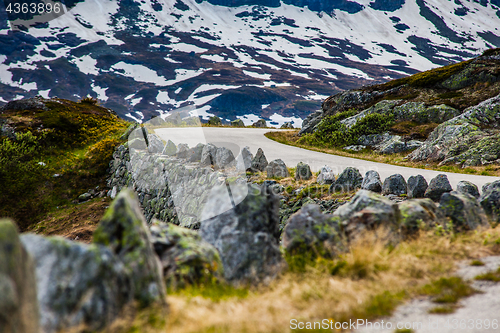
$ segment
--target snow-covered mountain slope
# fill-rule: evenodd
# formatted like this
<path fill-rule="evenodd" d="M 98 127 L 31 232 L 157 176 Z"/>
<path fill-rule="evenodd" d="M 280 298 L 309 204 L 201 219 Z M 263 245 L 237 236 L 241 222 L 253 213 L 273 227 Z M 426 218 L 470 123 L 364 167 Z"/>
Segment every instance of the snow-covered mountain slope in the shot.
<path fill-rule="evenodd" d="M 212 0 L 206 1 L 184 0 L 85 0 L 68 2 L 68 12 L 52 20 L 21 31 L 13 31 L 0 3 L 0 102 L 27 96 L 59 97 L 75 100 L 88 95 L 99 98 L 102 104 L 117 111 L 121 116 L 141 120 L 190 104 L 203 117 L 214 114 L 226 119 L 241 118 L 248 123 L 260 116 L 279 124 L 291 119 L 297 125 L 328 96 L 343 90 L 380 82 L 472 57 L 491 47 L 500 46 L 500 0 L 361 0 L 357 1 L 337 0 Z"/>

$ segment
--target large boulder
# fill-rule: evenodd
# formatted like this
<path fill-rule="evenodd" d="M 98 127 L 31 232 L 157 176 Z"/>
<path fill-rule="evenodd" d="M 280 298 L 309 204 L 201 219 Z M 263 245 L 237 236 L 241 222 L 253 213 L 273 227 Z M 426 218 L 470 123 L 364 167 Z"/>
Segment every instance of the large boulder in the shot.
<path fill-rule="evenodd" d="M 487 215 L 491 221 L 496 223 L 500 223 L 500 188 L 494 185 L 496 183 L 500 184 L 498 181 L 491 184 L 485 188 L 483 186 L 483 192 L 479 200 L 480 203 Z"/>
<path fill-rule="evenodd" d="M 384 182 L 382 188 L 382 194 L 387 195 L 392 194 L 400 196 L 400 195 L 407 194 L 407 184 L 403 176 L 399 174 L 395 174 L 388 177 L 384 180 Z"/>
<path fill-rule="evenodd" d="M 257 171 L 261 171 L 261 172 L 265 170 L 268 164 L 268 162 L 264 154 L 263 149 L 259 148 L 251 163 L 251 169 Z"/>
<path fill-rule="evenodd" d="M 177 147 L 176 156 L 183 159 L 187 158 L 189 153 L 189 147 L 188 145 L 184 143 L 180 143 Z"/>
<path fill-rule="evenodd" d="M 267 127 L 267 124 L 265 120 L 264 119 L 260 119 L 251 125 L 254 127 L 260 128 L 264 128 Z"/>
<path fill-rule="evenodd" d="M 322 185 L 327 184 L 331 184 L 335 182 L 335 175 L 333 171 L 330 167 L 325 165 L 326 166 L 321 167 L 321 168 L 317 177 L 317 183 Z"/>
<path fill-rule="evenodd" d="M 407 238 L 418 234 L 419 230 L 425 230 L 433 227 L 440 222 L 443 216 L 437 205 L 431 200 L 426 198 L 424 199 L 414 199 L 401 202 L 398 205 L 401 217 L 400 226 L 401 233 L 403 237 Z"/>
<path fill-rule="evenodd" d="M 166 292 L 164 284 L 160 261 L 154 251 L 151 241 L 151 236 L 145 219 L 141 211 L 136 195 L 130 189 L 124 189 L 118 195 L 107 210 L 94 234 L 93 241 L 96 244 L 101 244 L 110 248 L 112 252 L 118 256 L 132 276 L 133 289 L 135 298 L 143 305 L 147 305 L 156 302 L 164 302 Z"/>
<path fill-rule="evenodd" d="M 201 156 L 200 161 L 200 165 L 202 166 L 206 166 L 215 165 L 217 151 L 217 147 L 214 145 L 210 143 L 208 143 L 203 147 Z"/>
<path fill-rule="evenodd" d="M 244 184 L 232 187 L 229 201 L 227 188 L 221 187 L 215 187 L 212 191 L 202 213 L 202 220 L 199 232 L 202 238 L 209 243 L 215 246 L 219 252 L 223 265 L 225 278 L 235 284 L 244 283 L 253 283 L 266 282 L 276 277 L 284 268 L 284 264 L 279 247 L 279 203 L 277 197 L 265 186 L 248 185 Z M 240 203 L 234 206 L 234 202 Z"/>
<path fill-rule="evenodd" d="M 456 191 L 453 191 L 442 194 L 440 201 L 440 209 L 446 217 L 450 218 L 453 224 L 454 231 L 464 231 L 473 230 L 481 226 L 484 227 L 488 227 L 489 225 L 485 212 L 475 197 L 467 193 L 460 193 Z"/>
<path fill-rule="evenodd" d="M 20 241 L 17 229 L 13 221 L 6 219 L 0 219 L 0 332 L 5 333 L 39 333 L 39 313 L 35 273 L 35 267 L 32 259 Z"/>
<path fill-rule="evenodd" d="M 478 188 L 476 185 L 469 181 L 461 181 L 457 184 L 457 188 L 456 191 L 460 193 L 467 194 L 469 194 L 475 197 L 475 198 L 479 198 L 480 196 Z"/>
<path fill-rule="evenodd" d="M 380 193 L 382 190 L 382 184 L 380 178 L 380 176 L 378 172 L 373 170 L 368 170 L 370 171 L 367 171 L 361 185 L 361 189 L 369 190 L 375 192 Z"/>
<path fill-rule="evenodd" d="M 407 194 L 409 199 L 410 198 L 424 198 L 426 190 L 427 190 L 428 186 L 428 184 L 425 178 L 421 175 L 418 175 L 414 176 L 410 176 L 407 183 L 408 189 Z"/>
<path fill-rule="evenodd" d="M 210 282 L 213 277 L 218 278 L 222 278 L 222 265 L 217 250 L 214 246 L 203 240 L 198 232 L 181 227 L 156 220 L 154 219 L 150 228 L 152 236 L 154 249 L 161 261 L 165 281 L 169 287 L 174 289 L 185 286 L 189 284 L 196 284 Z"/>
<path fill-rule="evenodd" d="M 286 252 L 292 255 L 299 254 L 306 252 L 313 256 L 334 257 L 340 253 L 345 252 L 347 247 L 345 238 L 343 236 L 339 224 L 339 218 L 331 215 L 322 213 L 319 206 L 314 204 L 308 204 L 290 217 L 286 226 L 283 232 L 283 245 Z"/>
<path fill-rule="evenodd" d="M 148 134 L 148 141 L 147 139 L 148 145 L 148 152 L 154 154 L 159 154 L 163 152 L 164 148 L 164 144 L 160 137 L 158 135 L 154 134 Z"/>
<path fill-rule="evenodd" d="M 134 287 L 131 283 L 130 274 L 118 257 L 113 254 L 109 248 L 96 244 L 88 245 L 67 240 L 61 237 L 44 237 L 32 234 L 21 235 L 21 240 L 36 264 L 36 284 L 40 314 L 40 320 L 41 332 L 46 333 L 66 332 L 76 328 L 78 332 L 87 331 L 96 331 L 104 329 L 114 321 L 127 304 L 133 301 Z"/>
<path fill-rule="evenodd" d="M 312 178 L 312 173 L 309 165 L 305 163 L 301 162 L 299 162 L 296 167 L 295 174 L 295 179 L 298 180 L 308 180 Z"/>
<path fill-rule="evenodd" d="M 386 198 L 379 194 L 366 190 L 359 190 L 354 197 L 352 197 L 351 201 L 339 207 L 332 215 L 339 217 L 344 230 L 349 239 L 354 239 L 367 230 L 372 230 L 382 226 L 388 230 L 390 242 L 395 242 L 399 241 L 399 229 L 400 215 L 398 205 L 394 202 Z"/>
<path fill-rule="evenodd" d="M 168 140 L 167 144 L 166 144 L 162 153 L 162 154 L 170 156 L 174 156 L 176 154 L 177 150 L 177 148 L 175 144 L 170 140 Z"/>
<path fill-rule="evenodd" d="M 280 128 L 283 129 L 294 129 L 293 123 L 291 122 L 284 122 L 281 126 Z"/>
<path fill-rule="evenodd" d="M 276 160 L 271 161 L 266 168 L 267 178 L 282 178 L 289 177 L 290 175 L 288 170 L 284 162 L 280 159 L 276 159 Z"/>
<path fill-rule="evenodd" d="M 187 156 L 188 161 L 191 162 L 198 162 L 201 160 L 203 149 L 205 145 L 201 143 L 199 143 L 194 147 L 190 149 L 189 150 Z"/>
<path fill-rule="evenodd" d="M 419 148 L 424 142 L 416 140 L 405 141 L 399 136 L 395 136 L 389 140 L 385 141 L 377 147 L 377 151 L 384 154 L 394 154 L 412 150 Z"/>
<path fill-rule="evenodd" d="M 215 167 L 219 169 L 223 169 L 224 168 L 233 166 L 235 162 L 235 158 L 231 150 L 225 147 L 218 147 L 216 151 L 215 163 Z"/>
<path fill-rule="evenodd" d="M 447 192 L 451 192 L 453 190 L 446 175 L 441 173 L 431 180 L 425 192 L 424 196 L 431 199 L 437 203 L 440 199 L 442 194 Z"/>
<path fill-rule="evenodd" d="M 302 127 L 298 134 L 301 135 L 309 133 L 312 133 L 316 125 L 317 125 L 321 122 L 323 113 L 322 111 L 318 111 L 308 115 L 303 121 L 302 123 Z"/>
<path fill-rule="evenodd" d="M 358 169 L 351 167 L 346 167 L 343 171 L 338 177 L 336 181 L 330 187 L 330 192 L 348 192 L 353 191 L 361 187 L 363 179 Z"/>
<path fill-rule="evenodd" d="M 240 154 L 237 159 L 237 169 L 240 170 L 245 171 L 251 168 L 251 167 L 253 156 L 251 152 L 249 147 L 245 147 L 241 150 Z"/>
<path fill-rule="evenodd" d="M 231 126 L 236 127 L 245 127 L 244 123 L 241 119 L 237 119 L 230 122 L 230 124 Z"/>

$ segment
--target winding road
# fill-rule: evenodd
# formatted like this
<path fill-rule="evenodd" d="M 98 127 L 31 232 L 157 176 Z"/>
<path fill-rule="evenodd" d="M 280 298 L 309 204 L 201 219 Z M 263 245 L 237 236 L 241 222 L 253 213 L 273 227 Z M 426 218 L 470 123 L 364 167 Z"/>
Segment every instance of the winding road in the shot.
<path fill-rule="evenodd" d="M 382 181 L 391 175 L 400 173 L 406 180 L 413 175 L 422 174 L 428 182 L 438 174 L 446 174 L 453 188 L 456 188 L 457 183 L 462 180 L 467 180 L 477 185 L 480 191 L 484 184 L 500 179 L 499 177 L 495 177 L 453 173 L 398 166 L 317 152 L 278 143 L 265 137 L 264 134 L 272 130 L 268 129 L 238 128 L 206 127 L 185 127 L 183 128 L 168 128 L 156 129 L 155 131 L 164 141 L 171 140 L 176 144 L 185 143 L 192 147 L 199 143 L 213 143 L 217 146 L 224 146 L 232 150 L 234 155 L 238 155 L 241 148 L 248 146 L 253 154 L 257 152 L 258 148 L 262 148 L 268 161 L 276 159 L 282 159 L 288 167 L 294 167 L 299 161 L 309 164 L 313 172 L 317 171 L 324 165 L 330 166 L 337 174 L 347 167 L 353 167 L 358 168 L 363 176 L 369 170 L 374 170 L 380 173 Z"/>

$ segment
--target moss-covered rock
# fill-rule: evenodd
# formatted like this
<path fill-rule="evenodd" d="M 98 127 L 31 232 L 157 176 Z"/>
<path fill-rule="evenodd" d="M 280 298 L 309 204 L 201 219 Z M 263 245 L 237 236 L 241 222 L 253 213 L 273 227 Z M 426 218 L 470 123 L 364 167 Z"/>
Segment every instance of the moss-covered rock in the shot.
<path fill-rule="evenodd" d="M 168 287 L 173 289 L 185 287 L 186 285 L 193 284 L 208 283 L 215 279 L 219 279 L 223 277 L 223 268 L 216 248 L 207 242 L 203 240 L 198 232 L 156 220 L 154 219 L 150 228 L 152 236 L 154 248 L 160 258 L 163 270 L 164 278 Z"/>
<path fill-rule="evenodd" d="M 442 221 L 443 215 L 436 204 L 431 199 L 414 199 L 405 201 L 398 204 L 401 218 L 400 225 L 401 233 L 403 237 L 408 238 L 417 235 L 420 230 L 426 230 L 434 226 Z"/>
<path fill-rule="evenodd" d="M 32 259 L 29 255 L 20 241 L 16 226 L 13 221 L 6 219 L 0 219 L 0 332 L 5 333 L 39 333 L 39 313 L 36 288 L 35 269 Z"/>
<path fill-rule="evenodd" d="M 473 230 L 479 227 L 488 227 L 489 224 L 484 210 L 475 197 L 469 194 L 453 191 L 448 193 L 444 193 L 441 197 L 439 207 L 445 216 L 450 218 L 455 231 L 464 231 Z"/>
<path fill-rule="evenodd" d="M 348 192 L 353 191 L 361 187 L 363 178 L 358 169 L 351 167 L 346 167 L 338 177 L 336 181 L 330 186 L 330 192 Z"/>
<path fill-rule="evenodd" d="M 163 302 L 165 297 L 165 290 L 160 262 L 154 251 L 151 241 L 151 236 L 144 217 L 141 212 L 138 200 L 133 192 L 129 189 L 125 189 L 120 192 L 104 215 L 98 227 L 94 233 L 93 243 L 108 246 L 121 260 L 133 278 L 133 282 L 135 298 L 143 305 L 147 305 L 158 301 Z"/>

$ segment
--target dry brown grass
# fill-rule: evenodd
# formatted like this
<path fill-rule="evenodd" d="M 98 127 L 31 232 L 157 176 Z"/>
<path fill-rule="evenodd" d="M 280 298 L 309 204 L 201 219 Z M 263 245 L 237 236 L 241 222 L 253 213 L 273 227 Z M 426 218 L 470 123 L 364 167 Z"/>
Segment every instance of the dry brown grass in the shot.
<path fill-rule="evenodd" d="M 131 327 L 124 332 L 144 332 L 148 333 L 169 332 L 245 332 L 249 333 L 266 332 L 290 332 L 290 320 L 294 318 L 304 321 L 320 321 L 324 319 L 343 321 L 352 318 L 373 318 L 389 314 L 393 308 L 405 300 L 421 294 L 422 286 L 441 277 L 451 276 L 457 261 L 461 260 L 479 258 L 483 256 L 500 253 L 500 230 L 490 229 L 483 231 L 457 235 L 439 236 L 431 232 L 422 235 L 414 240 L 402 243 L 392 250 L 384 246 L 370 235 L 353 245 L 350 252 L 333 261 L 319 259 L 314 266 L 310 266 L 303 272 L 287 272 L 268 286 L 261 286 L 250 290 L 247 297 L 241 298 L 234 297 L 221 301 L 215 301 L 198 296 L 194 297 L 183 294 L 173 294 L 168 296 L 170 311 L 164 323 L 151 312 L 139 316 Z"/>
<path fill-rule="evenodd" d="M 351 152 L 338 148 L 329 148 L 317 147 L 305 144 L 299 142 L 298 130 L 289 130 L 287 131 L 275 131 L 266 133 L 265 136 L 270 139 L 280 143 L 319 152 L 336 155 L 354 158 L 383 163 L 407 167 L 458 173 L 483 175 L 492 176 L 500 176 L 500 166 L 496 165 L 482 166 L 462 168 L 452 165 L 439 166 L 437 162 L 412 162 L 405 160 L 405 156 L 409 153 L 390 154 L 390 155 L 377 153 L 369 151 Z"/>

